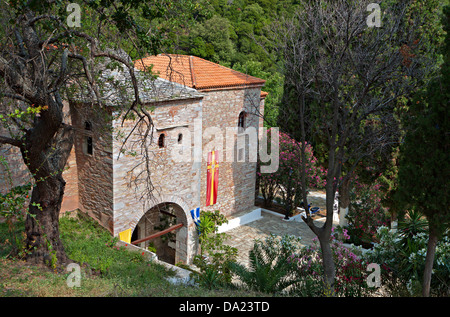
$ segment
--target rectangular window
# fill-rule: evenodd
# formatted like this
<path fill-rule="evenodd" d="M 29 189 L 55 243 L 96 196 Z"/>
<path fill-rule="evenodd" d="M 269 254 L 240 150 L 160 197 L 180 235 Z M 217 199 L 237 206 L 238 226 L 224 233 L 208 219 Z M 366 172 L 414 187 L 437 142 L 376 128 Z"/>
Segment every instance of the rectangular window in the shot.
<path fill-rule="evenodd" d="M 86 140 L 86 153 L 90 155 L 94 154 L 93 153 L 93 146 L 92 137 L 87 137 Z"/>

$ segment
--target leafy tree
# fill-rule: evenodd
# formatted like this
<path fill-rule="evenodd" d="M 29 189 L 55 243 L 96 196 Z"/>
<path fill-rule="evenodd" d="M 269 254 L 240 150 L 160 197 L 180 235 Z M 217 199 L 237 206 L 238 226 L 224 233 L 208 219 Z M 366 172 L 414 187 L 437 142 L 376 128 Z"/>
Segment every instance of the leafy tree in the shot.
<path fill-rule="evenodd" d="M 403 23 L 409 3 L 403 2 L 387 3 L 383 9 L 383 27 L 369 27 L 366 22 L 368 1 L 335 1 L 304 2 L 301 9 L 295 12 L 293 17 L 282 18 L 275 24 L 271 37 L 283 63 L 285 82 L 290 88 L 294 100 L 291 104 L 300 136 L 299 142 L 306 145 L 313 135 L 318 135 L 324 140 L 327 155 L 326 198 L 326 220 L 323 226 L 317 226 L 312 220 L 308 207 L 304 220 L 318 237 L 321 247 L 325 278 L 325 282 L 330 290 L 334 290 L 335 268 L 330 243 L 335 193 L 340 184 L 350 177 L 360 161 L 393 142 L 393 125 L 396 119 L 393 111 L 399 99 L 420 84 L 430 68 L 431 61 L 422 55 L 414 55 L 414 49 L 421 49 L 421 43 L 417 40 L 415 30 L 422 25 L 420 19 L 412 17 L 410 23 Z M 301 179 L 303 186 L 303 200 L 307 207 L 306 173 L 302 172 Z M 302 161 L 306 162 L 306 147 L 302 146 Z M 301 170 L 306 171 L 303 165 Z"/>
<path fill-rule="evenodd" d="M 450 82 L 450 8 L 448 5 L 444 11 L 443 23 L 447 34 L 443 49 L 444 57 L 444 63 L 441 68 L 441 76 L 430 84 L 426 93 L 417 97 L 411 106 L 410 112 L 411 116 L 407 123 L 408 129 L 403 144 L 401 145 L 398 181 L 398 188 L 395 194 L 398 202 L 405 208 L 419 211 L 425 215 L 429 224 L 429 237 L 423 282 L 423 296 L 429 296 L 435 250 L 437 242 L 448 228 L 450 221 L 449 203 L 450 191 L 449 177 L 450 173 L 450 142 L 449 133 L 450 129 L 449 120 Z"/>
<path fill-rule="evenodd" d="M 232 39 L 235 37 L 234 29 L 228 20 L 215 14 L 214 16 L 200 24 L 199 22 L 192 30 L 190 35 L 195 44 L 192 47 L 192 53 L 217 63 L 223 61 L 230 61 L 235 52 L 235 45 Z M 199 47 L 194 46 L 199 44 Z"/>
<path fill-rule="evenodd" d="M 80 1 L 80 25 L 70 25 L 71 13 L 62 1 L 51 1 L 23 0 L 0 3 L 0 33 L 3 40 L 0 46 L 0 71 L 2 128 L 0 142 L 20 149 L 23 160 L 33 178 L 33 186 L 29 211 L 25 224 L 27 250 L 31 251 L 27 259 L 40 262 L 51 253 L 61 264 L 68 260 L 59 236 L 59 214 L 65 186 L 62 173 L 73 144 L 73 128 L 64 118 L 63 101 L 74 86 L 92 97 L 93 105 L 103 107 L 102 89 L 104 81 L 99 78 L 98 67 L 100 62 L 107 67 L 121 67 L 128 73 L 134 94 L 121 110 L 132 113 L 141 118 L 142 129 L 152 129 L 151 117 L 141 106 L 138 83 L 131 58 L 121 50 L 123 44 L 132 56 L 142 56 L 148 53 L 154 54 L 170 42 L 178 22 L 188 15 L 192 2 L 185 2 L 181 5 L 171 1 L 146 2 L 138 1 Z M 165 25 L 173 26 L 171 30 L 153 27 L 153 18 L 165 21 Z"/>

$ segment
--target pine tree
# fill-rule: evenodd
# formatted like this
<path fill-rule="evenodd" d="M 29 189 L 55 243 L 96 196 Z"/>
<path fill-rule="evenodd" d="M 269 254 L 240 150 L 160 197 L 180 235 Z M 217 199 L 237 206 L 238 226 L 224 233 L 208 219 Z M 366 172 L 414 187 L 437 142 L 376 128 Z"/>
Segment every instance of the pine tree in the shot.
<path fill-rule="evenodd" d="M 441 68 L 441 74 L 439 78 L 431 82 L 425 94 L 416 98 L 413 103 L 410 110 L 411 116 L 407 123 L 407 132 L 400 150 L 400 164 L 398 180 L 399 184 L 395 198 L 403 208 L 411 210 L 419 210 L 425 215 L 429 223 L 429 239 L 423 279 L 423 296 L 429 296 L 432 271 L 436 246 L 438 240 L 447 229 L 450 222 L 449 202 L 450 192 L 450 154 L 449 139 L 450 127 L 449 123 L 450 81 L 450 5 L 444 9 L 443 25 L 447 33 L 443 49 L 444 62 Z"/>

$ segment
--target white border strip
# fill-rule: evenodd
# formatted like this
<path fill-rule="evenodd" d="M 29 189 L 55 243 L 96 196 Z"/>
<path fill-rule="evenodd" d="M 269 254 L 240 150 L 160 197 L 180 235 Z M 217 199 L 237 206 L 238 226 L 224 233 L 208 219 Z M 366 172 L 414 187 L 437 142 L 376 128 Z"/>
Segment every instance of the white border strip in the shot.
<path fill-rule="evenodd" d="M 224 224 L 219 227 L 218 228 L 218 233 L 221 233 L 235 228 L 248 223 L 258 220 L 263 218 L 261 214 L 261 208 L 257 208 L 250 212 L 238 217 L 229 220 L 227 224 Z"/>

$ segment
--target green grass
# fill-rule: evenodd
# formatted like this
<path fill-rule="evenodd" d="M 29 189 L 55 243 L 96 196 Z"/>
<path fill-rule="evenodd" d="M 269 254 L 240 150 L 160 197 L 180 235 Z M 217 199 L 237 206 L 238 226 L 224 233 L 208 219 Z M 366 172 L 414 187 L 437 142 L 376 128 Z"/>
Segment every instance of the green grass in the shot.
<path fill-rule="evenodd" d="M 8 256 L 10 252 L 10 245 L 7 240 L 9 235 L 5 224 L 0 224 L 0 297 L 21 296 L 55 297 L 66 296 L 99 297 L 119 296 L 186 297 L 198 297 L 219 296 L 223 297 L 242 296 L 259 296 L 255 293 L 249 293 L 244 290 L 223 288 L 210 290 L 205 288 L 180 285 L 174 285 L 167 281 L 166 277 L 174 276 L 174 271 L 168 269 L 164 266 L 146 259 L 141 253 L 128 250 L 122 247 L 118 248 L 115 244 L 116 240 L 104 229 L 89 217 L 79 214 L 74 217 L 63 216 L 60 220 L 60 233 L 66 252 L 70 259 L 80 264 L 82 273 L 80 287 L 68 288 L 67 281 L 70 273 L 63 269 L 56 272 L 43 265 L 37 266 Z M 23 232 L 23 224 L 17 223 L 18 233 Z"/>

